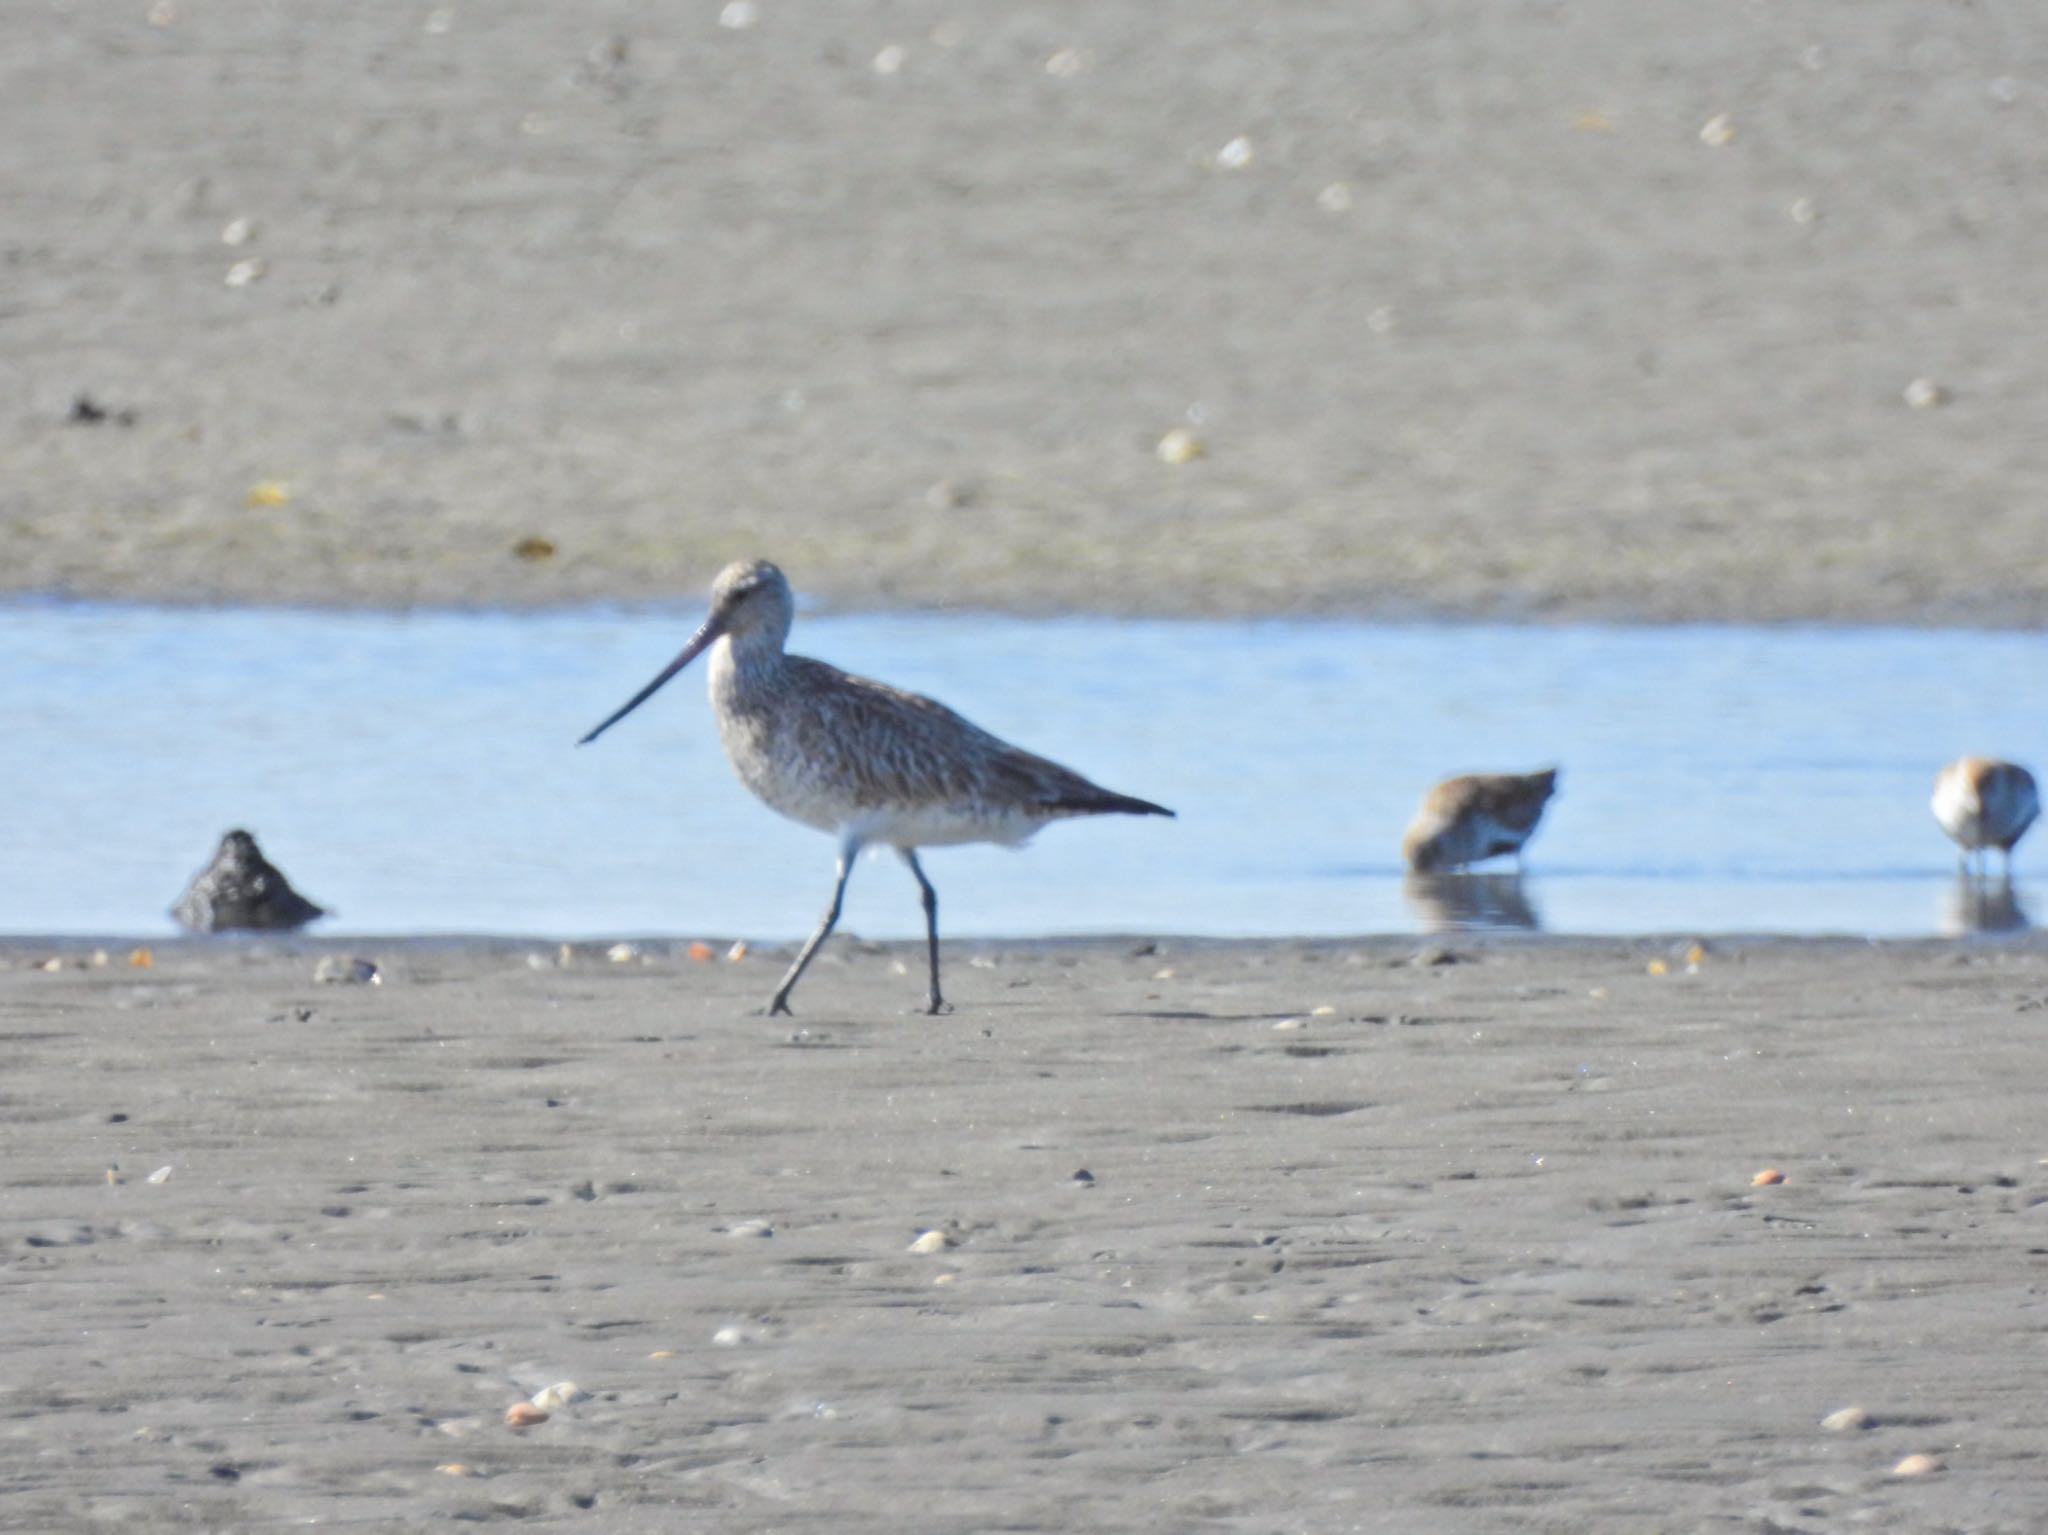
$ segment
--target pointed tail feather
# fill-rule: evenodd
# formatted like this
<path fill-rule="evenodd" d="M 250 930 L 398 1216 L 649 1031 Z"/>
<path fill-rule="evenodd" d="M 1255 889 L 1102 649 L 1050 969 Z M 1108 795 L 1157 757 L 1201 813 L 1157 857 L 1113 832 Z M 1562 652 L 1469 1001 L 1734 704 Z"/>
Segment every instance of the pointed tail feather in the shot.
<path fill-rule="evenodd" d="M 1174 811 L 1145 800 L 1091 787 L 1089 791 L 1062 793 L 1051 801 L 1053 809 L 1084 814 L 1113 813 L 1175 817 Z"/>

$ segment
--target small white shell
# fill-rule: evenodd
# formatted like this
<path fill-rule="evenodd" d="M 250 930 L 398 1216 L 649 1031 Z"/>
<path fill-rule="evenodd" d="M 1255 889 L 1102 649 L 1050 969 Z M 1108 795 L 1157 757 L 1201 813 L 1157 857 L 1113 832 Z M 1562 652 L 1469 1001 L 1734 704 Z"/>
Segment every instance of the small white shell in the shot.
<path fill-rule="evenodd" d="M 382 975 L 375 963 L 360 957 L 329 955 L 321 959 L 315 969 L 314 981 L 321 984 L 381 984 Z"/>
<path fill-rule="evenodd" d="M 1227 143 L 1215 153 L 1214 162 L 1218 169 L 1240 169 L 1250 164 L 1255 156 L 1250 139 L 1244 136 L 1238 136 Z"/>
<path fill-rule="evenodd" d="M 926 1231 L 909 1244 L 908 1251 L 915 1254 L 926 1255 L 940 1252 L 952 1245 L 952 1239 L 943 1231 L 934 1229 Z"/>
<path fill-rule="evenodd" d="M 1722 147 L 1734 141 L 1737 136 L 1737 130 L 1727 114 L 1717 114 L 1702 127 L 1699 133 L 1701 142 L 1711 147 Z"/>
<path fill-rule="evenodd" d="M 584 1391 L 572 1381 L 562 1381 L 544 1388 L 530 1398 L 531 1405 L 543 1411 L 551 1411 L 590 1399 L 590 1393 Z"/>

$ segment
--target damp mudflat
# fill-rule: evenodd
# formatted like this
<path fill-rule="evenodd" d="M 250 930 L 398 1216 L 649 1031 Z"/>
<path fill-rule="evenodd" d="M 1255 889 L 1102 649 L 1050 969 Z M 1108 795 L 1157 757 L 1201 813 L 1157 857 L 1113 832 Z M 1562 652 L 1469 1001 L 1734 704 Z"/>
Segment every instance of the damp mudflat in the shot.
<path fill-rule="evenodd" d="M 2048 673 L 2048 634 L 1861 628 L 1395 626 L 1332 622 L 1201 623 L 942 615 L 802 615 L 791 648 L 940 698 L 995 733 L 1180 813 L 1176 822 L 1111 818 L 1050 827 L 1027 850 L 937 849 L 926 857 L 949 936 L 1328 935 L 1487 926 L 1582 934 L 1657 932 L 1906 935 L 2017 927 L 2048 910 L 2048 839 L 2021 843 L 2012 889 L 1964 885 L 1926 803 L 1937 767 L 1965 751 L 2044 763 L 2048 725 L 2033 681 Z M 724 764 L 697 667 L 590 748 L 573 743 L 674 655 L 699 615 L 687 610 L 380 614 L 35 603 L 1 606 L 0 933 L 152 935 L 172 931 L 165 911 L 229 827 L 247 827 L 301 890 L 334 912 L 320 933 L 802 937 L 830 894 L 832 842 L 753 803 Z M 1451 771 L 1527 769 L 1558 764 L 1562 786 L 1517 878 L 1508 863 L 1467 879 L 1405 879 L 1397 843 L 1422 791 Z M 882 939 L 921 932 L 915 887 L 886 855 L 857 870 L 841 930 Z"/>

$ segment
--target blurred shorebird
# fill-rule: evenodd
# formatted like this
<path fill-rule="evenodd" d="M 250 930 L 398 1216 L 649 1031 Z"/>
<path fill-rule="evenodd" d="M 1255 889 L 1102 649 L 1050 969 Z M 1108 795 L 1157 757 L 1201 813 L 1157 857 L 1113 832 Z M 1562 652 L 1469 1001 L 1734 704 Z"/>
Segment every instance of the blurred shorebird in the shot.
<path fill-rule="evenodd" d="M 1535 829 L 1556 786 L 1556 768 L 1528 774 L 1485 774 L 1457 776 L 1439 783 L 1427 793 L 1403 841 L 1403 854 L 1410 868 L 1419 873 L 1446 872 L 1502 854 L 1514 853 L 1519 861 L 1522 846 Z"/>
<path fill-rule="evenodd" d="M 240 930 L 291 931 L 325 915 L 324 910 L 295 891 L 283 873 L 267 861 L 250 832 L 236 828 L 225 834 L 210 864 L 197 875 L 170 911 L 173 918 L 186 928 L 200 933 Z"/>
<path fill-rule="evenodd" d="M 1937 776 L 1931 804 L 1937 822 L 1960 847 L 1962 871 L 1969 872 L 1972 853 L 1978 854 L 1980 873 L 1988 866 L 1988 850 L 1995 848 L 2004 853 L 2005 871 L 2010 875 L 2011 849 L 2040 813 L 2036 781 L 2026 769 L 2014 763 L 1979 757 L 1963 757 L 1945 766 Z"/>
<path fill-rule="evenodd" d="M 983 842 L 1019 846 L 1051 821 L 1092 814 L 1173 815 L 1160 805 L 1106 790 L 1064 767 L 1008 744 L 935 701 L 784 651 L 795 613 L 790 585 L 775 564 L 755 561 L 731 563 L 713 582 L 709 615 L 674 660 L 629 701 L 581 739 L 586 745 L 642 703 L 700 654 L 709 649 L 709 694 L 725 752 L 741 783 L 773 811 L 838 838 L 837 878 L 830 905 L 769 1001 L 768 1014 L 789 1013 L 788 999 L 799 978 L 837 921 L 856 855 L 869 845 L 893 846 L 920 886 L 928 940 L 930 1014 L 947 1010 L 940 990 L 936 891 L 918 863 L 917 848 Z"/>

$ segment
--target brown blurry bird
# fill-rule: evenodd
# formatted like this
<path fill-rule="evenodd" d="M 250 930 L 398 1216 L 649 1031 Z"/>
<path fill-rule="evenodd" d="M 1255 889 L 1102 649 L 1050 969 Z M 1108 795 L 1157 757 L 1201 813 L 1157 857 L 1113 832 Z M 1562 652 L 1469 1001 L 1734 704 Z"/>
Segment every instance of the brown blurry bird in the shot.
<path fill-rule="evenodd" d="M 1552 768 L 1526 774 L 1477 774 L 1454 777 L 1437 784 L 1426 795 L 1403 841 L 1403 854 L 1411 869 L 1421 873 L 1451 871 L 1498 855 L 1512 853 L 1519 859 L 1522 846 L 1534 831 L 1555 788 L 1558 770 Z"/>

